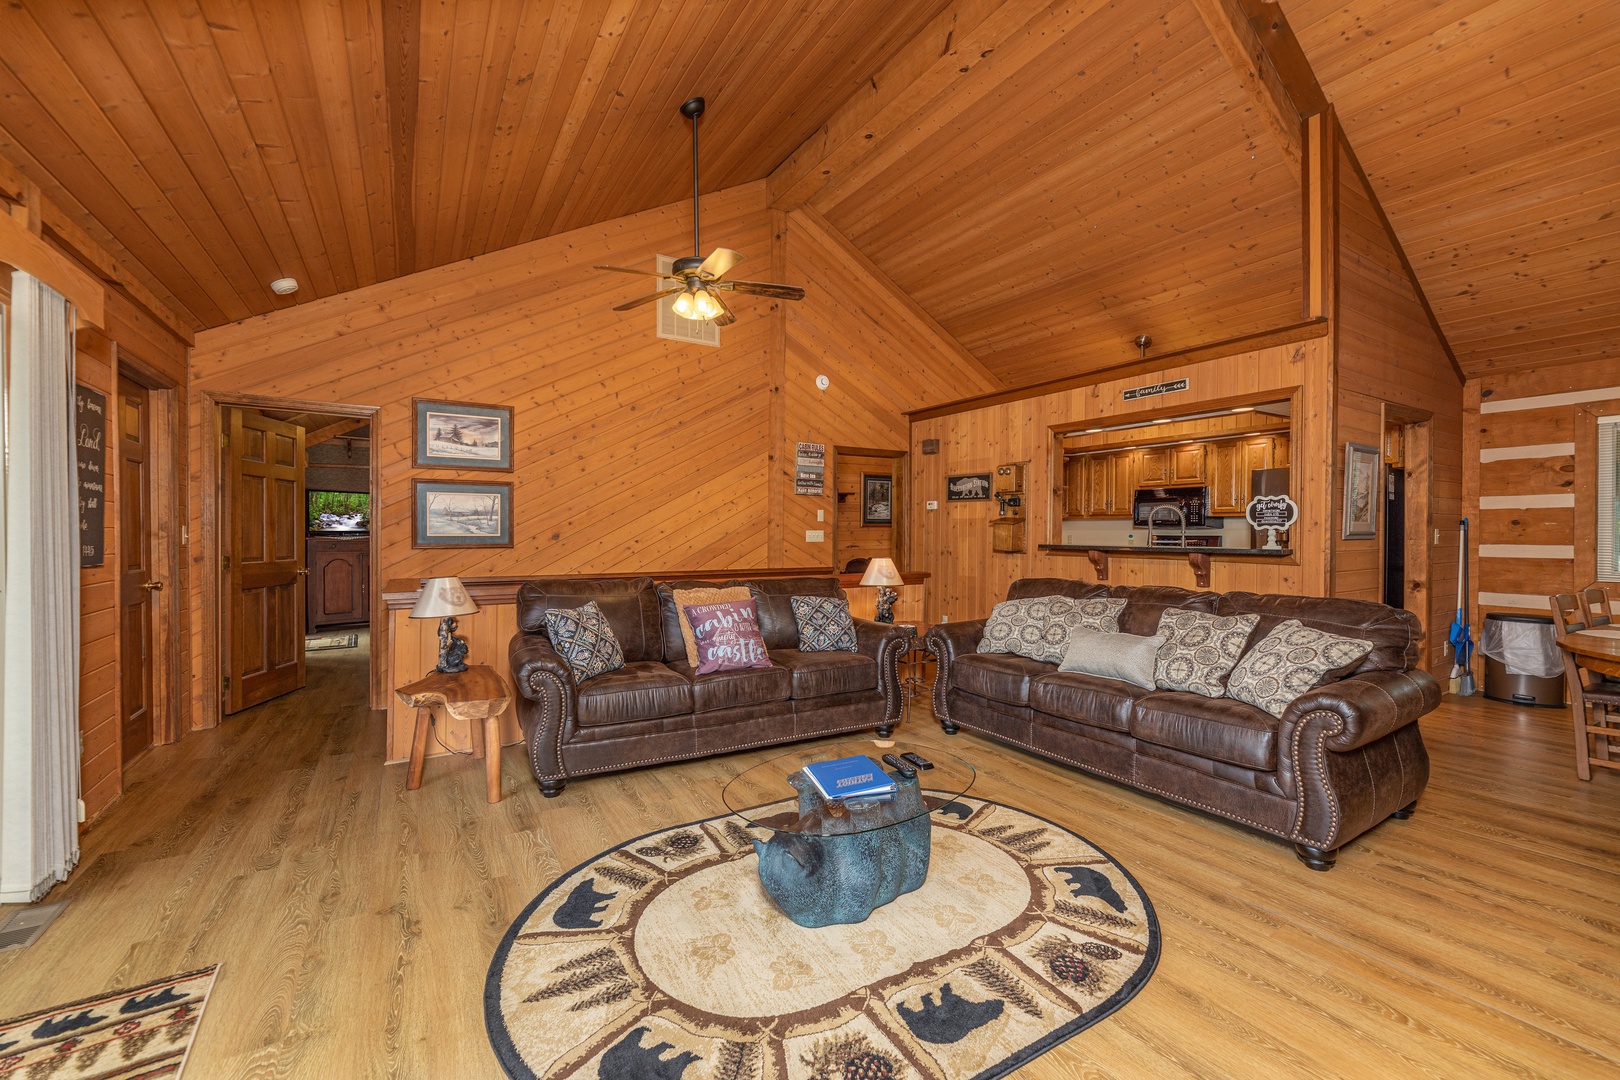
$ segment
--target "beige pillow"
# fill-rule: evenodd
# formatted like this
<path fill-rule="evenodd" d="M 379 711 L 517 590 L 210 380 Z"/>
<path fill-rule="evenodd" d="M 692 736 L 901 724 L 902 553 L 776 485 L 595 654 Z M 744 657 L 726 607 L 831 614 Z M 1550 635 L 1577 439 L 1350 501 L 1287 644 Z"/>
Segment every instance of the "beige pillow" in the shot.
<path fill-rule="evenodd" d="M 1226 679 L 1239 660 L 1248 637 L 1258 622 L 1259 615 L 1224 616 L 1188 609 L 1165 608 L 1156 633 L 1166 639 L 1157 656 L 1155 683 L 1161 689 L 1194 692 L 1213 699 L 1226 696 Z"/>
<path fill-rule="evenodd" d="M 1307 627 L 1298 620 L 1289 620 L 1282 623 L 1240 660 L 1227 681 L 1228 697 L 1257 706 L 1280 718 L 1295 699 L 1324 682 L 1332 671 L 1357 662 L 1368 654 L 1374 645 L 1371 641 L 1346 637 Z"/>
<path fill-rule="evenodd" d="M 1163 636 L 1137 636 L 1075 627 L 1070 633 L 1068 649 L 1058 669 L 1063 672 L 1078 673 L 1123 681 L 1148 690 L 1154 689 L 1158 649 L 1166 642 Z"/>
<path fill-rule="evenodd" d="M 685 647 L 687 662 L 695 668 L 698 664 L 697 647 L 692 627 L 685 610 L 687 605 L 699 605 L 751 599 L 751 593 L 745 585 L 725 588 L 702 588 L 670 591 L 675 605 Z"/>

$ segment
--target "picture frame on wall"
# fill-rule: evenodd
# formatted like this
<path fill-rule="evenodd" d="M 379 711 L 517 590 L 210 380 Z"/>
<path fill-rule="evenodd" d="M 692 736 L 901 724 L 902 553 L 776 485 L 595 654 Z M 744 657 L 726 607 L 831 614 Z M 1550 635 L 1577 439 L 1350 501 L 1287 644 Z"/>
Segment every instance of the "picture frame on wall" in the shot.
<path fill-rule="evenodd" d="M 893 524 L 893 476 L 882 474 L 862 474 L 862 524 L 866 526 L 886 526 Z"/>
<path fill-rule="evenodd" d="M 475 483 L 418 479 L 413 481 L 413 548 L 488 547 L 512 547 L 512 483 Z"/>
<path fill-rule="evenodd" d="M 946 484 L 946 502 L 971 501 L 987 501 L 991 498 L 992 484 L 992 474 L 988 472 L 980 473 L 948 476 Z"/>
<path fill-rule="evenodd" d="M 509 472 L 513 470 L 512 447 L 513 412 L 512 407 L 443 400 L 413 399 L 414 425 L 414 467 L 421 468 L 476 469 Z"/>
<path fill-rule="evenodd" d="M 1378 506 L 1380 499 L 1380 479 L 1382 459 L 1380 449 L 1369 445 L 1347 442 L 1345 448 L 1343 520 L 1341 539 L 1368 539 L 1377 537 Z"/>

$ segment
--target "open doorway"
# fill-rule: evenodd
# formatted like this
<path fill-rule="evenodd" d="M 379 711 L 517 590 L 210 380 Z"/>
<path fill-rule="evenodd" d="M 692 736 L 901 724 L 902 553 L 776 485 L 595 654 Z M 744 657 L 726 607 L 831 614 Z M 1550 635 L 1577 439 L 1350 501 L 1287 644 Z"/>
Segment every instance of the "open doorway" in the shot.
<path fill-rule="evenodd" d="M 1382 600 L 1386 604 L 1414 612 L 1427 622 L 1430 616 L 1428 592 L 1431 516 L 1430 414 L 1389 403 L 1383 403 L 1384 512 L 1381 521 Z"/>
<path fill-rule="evenodd" d="M 204 579 L 203 609 L 217 614 L 217 634 L 204 636 L 202 675 L 219 693 L 204 695 L 204 725 L 304 686 L 307 657 L 313 649 L 328 657 L 346 654 L 369 666 L 372 701 L 376 700 L 379 610 L 376 598 L 377 532 L 370 526 L 378 478 L 374 407 L 215 394 L 203 398 L 219 437 L 204 444 L 204 469 L 216 479 L 204 488 L 202 556 L 219 570 Z"/>
<path fill-rule="evenodd" d="M 873 558 L 890 557 L 900 569 L 906 568 L 907 532 L 905 485 L 907 452 L 835 446 L 833 466 L 835 502 L 832 536 L 833 570 L 839 573 L 862 573 Z"/>

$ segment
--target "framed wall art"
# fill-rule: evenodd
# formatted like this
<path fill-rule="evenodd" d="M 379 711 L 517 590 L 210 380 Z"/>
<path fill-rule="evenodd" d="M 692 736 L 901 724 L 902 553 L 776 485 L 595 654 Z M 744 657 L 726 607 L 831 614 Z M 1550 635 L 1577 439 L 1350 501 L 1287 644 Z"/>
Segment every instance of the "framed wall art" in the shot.
<path fill-rule="evenodd" d="M 513 408 L 452 401 L 413 399 L 414 420 L 414 466 L 420 468 L 478 469 L 501 471 L 513 471 L 512 444 Z"/>
<path fill-rule="evenodd" d="M 1341 535 L 1343 539 L 1376 538 L 1378 509 L 1381 493 L 1381 452 L 1378 447 L 1351 442 L 1345 445 L 1343 526 Z"/>
<path fill-rule="evenodd" d="M 459 547 L 512 547 L 512 485 L 508 483 L 482 484 L 418 479 L 413 481 L 413 548 Z"/>
<path fill-rule="evenodd" d="M 965 501 L 986 501 L 990 498 L 992 486 L 992 473 L 982 473 L 947 476 L 946 502 Z"/>
<path fill-rule="evenodd" d="M 862 474 L 862 525 L 893 525 L 893 507 L 892 503 L 893 481 L 891 475 L 877 474 Z"/>

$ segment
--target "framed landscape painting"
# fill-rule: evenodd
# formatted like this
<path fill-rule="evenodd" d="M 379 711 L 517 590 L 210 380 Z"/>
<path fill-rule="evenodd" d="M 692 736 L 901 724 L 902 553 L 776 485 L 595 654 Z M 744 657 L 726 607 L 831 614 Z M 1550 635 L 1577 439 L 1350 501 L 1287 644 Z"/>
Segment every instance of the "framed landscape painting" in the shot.
<path fill-rule="evenodd" d="M 511 438 L 514 412 L 511 407 L 449 401 L 413 399 L 415 419 L 414 448 L 414 466 L 420 468 L 483 469 L 502 471 L 513 471 Z"/>
<path fill-rule="evenodd" d="M 1382 495 L 1381 472 L 1381 452 L 1378 447 L 1347 442 L 1345 448 L 1344 497 L 1342 539 L 1376 538 L 1378 505 Z"/>
<path fill-rule="evenodd" d="M 457 547 L 512 547 L 512 485 L 508 483 L 485 484 L 422 480 L 414 480 L 413 548 Z"/>
<path fill-rule="evenodd" d="M 892 493 L 893 485 L 892 477 L 888 475 L 872 474 L 862 474 L 862 525 L 893 525 Z"/>

